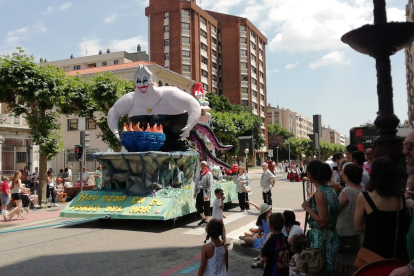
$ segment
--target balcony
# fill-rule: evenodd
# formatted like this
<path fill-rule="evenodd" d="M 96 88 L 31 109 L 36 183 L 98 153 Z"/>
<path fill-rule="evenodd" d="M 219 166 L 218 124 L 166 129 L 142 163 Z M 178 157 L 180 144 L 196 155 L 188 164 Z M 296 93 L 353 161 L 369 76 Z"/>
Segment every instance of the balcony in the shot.
<path fill-rule="evenodd" d="M 206 51 L 202 50 L 200 50 L 201 56 L 203 56 L 207 58 L 208 58 L 208 55 Z"/>
<path fill-rule="evenodd" d="M 260 53 L 259 56 L 259 60 L 263 61 L 263 57 Z"/>
<path fill-rule="evenodd" d="M 206 70 L 204 71 L 208 71 L 208 66 L 206 64 L 202 63 L 201 64 L 201 69 Z"/>
<path fill-rule="evenodd" d="M 169 46 L 164 46 L 164 53 L 169 53 Z"/>
<path fill-rule="evenodd" d="M 219 75 L 217 70 L 214 68 L 212 68 L 211 72 L 212 70 L 212 74 L 217 75 Z"/>
<path fill-rule="evenodd" d="M 217 63 L 220 64 L 222 63 L 222 59 L 221 58 L 217 58 Z"/>
<path fill-rule="evenodd" d="M 251 73 L 251 77 L 254 77 L 252 78 L 257 79 L 257 77 L 256 73 L 252 72 Z"/>
<path fill-rule="evenodd" d="M 256 61 L 252 59 L 249 61 L 251 61 L 251 65 L 257 67 Z"/>
<path fill-rule="evenodd" d="M 256 38 L 252 36 L 251 32 L 250 35 L 250 40 L 255 42 L 256 40 Z"/>
<path fill-rule="evenodd" d="M 250 46 L 250 52 L 256 54 L 256 49 L 254 49 L 254 48 Z"/>
<path fill-rule="evenodd" d="M 211 57 L 211 61 L 217 63 L 218 58 L 212 55 Z M 203 51 L 202 49 L 201 51 Z"/>
<path fill-rule="evenodd" d="M 241 56 L 240 58 L 240 62 L 244 62 L 247 63 L 247 56 Z"/>
<path fill-rule="evenodd" d="M 259 80 L 262 84 L 264 84 L 264 80 L 263 77 L 260 77 Z"/>
<path fill-rule="evenodd" d="M 200 35 L 200 42 L 205 43 L 203 44 L 208 45 L 207 40 L 207 39 Z"/>
<path fill-rule="evenodd" d="M 243 50 L 247 50 L 247 44 L 245 43 L 240 43 L 240 49 Z"/>
<path fill-rule="evenodd" d="M 200 29 L 205 30 L 203 31 L 207 32 L 207 29 L 206 25 L 201 22 L 200 23 Z"/>
<path fill-rule="evenodd" d="M 253 109 L 253 114 L 258 115 L 258 110 L 257 109 Z"/>
<path fill-rule="evenodd" d="M 263 50 L 263 48 L 262 44 L 258 43 L 259 47 L 259 49 Z"/>
<path fill-rule="evenodd" d="M 169 39 L 169 32 L 165 32 L 164 35 L 164 39 Z"/>
<path fill-rule="evenodd" d="M 187 65 L 191 65 L 191 59 L 187 57 L 183 57 L 182 59 L 182 63 Z"/>
<path fill-rule="evenodd" d="M 263 117 L 265 117 L 265 113 L 264 112 L 260 112 L 260 116 Z"/>
<path fill-rule="evenodd" d="M 208 79 L 205 77 L 201 76 L 201 82 L 208 85 Z"/>
<path fill-rule="evenodd" d="M 192 79 L 191 78 L 191 72 L 183 72 L 181 75 L 186 78 Z"/>
<path fill-rule="evenodd" d="M 247 38 L 247 36 L 246 31 L 244 31 L 240 30 L 240 37 L 244 37 Z"/>
<path fill-rule="evenodd" d="M 218 83 L 216 81 L 212 81 L 212 84 L 213 88 L 218 88 Z"/>
<path fill-rule="evenodd" d="M 263 129 L 265 129 L 265 124 L 263 122 L 261 125 L 262 130 Z"/>
<path fill-rule="evenodd" d="M 241 68 L 241 73 L 243 73 L 247 74 L 248 73 L 248 69 L 246 68 Z"/>
<path fill-rule="evenodd" d="M 216 44 L 212 43 L 211 44 L 211 49 L 216 50 L 217 52 L 217 48 Z"/>
<path fill-rule="evenodd" d="M 248 81 L 241 81 L 241 87 L 247 87 L 248 89 Z"/>
<path fill-rule="evenodd" d="M 169 60 L 165 60 L 164 63 L 164 67 L 169 67 Z"/>
<path fill-rule="evenodd" d="M 263 66 L 259 65 L 259 70 L 262 72 L 264 72 L 264 70 Z"/>
<path fill-rule="evenodd" d="M 182 35 L 190 36 L 191 35 L 190 30 L 182 30 Z"/>
<path fill-rule="evenodd" d="M 169 19 L 167 18 L 168 19 L 164 19 L 164 26 L 170 25 L 169 24 Z"/>
<path fill-rule="evenodd" d="M 260 104 L 264 106 L 265 105 L 264 100 L 260 100 Z"/>
<path fill-rule="evenodd" d="M 257 103 L 257 97 L 253 96 L 252 97 L 252 101 L 256 103 Z"/>
<path fill-rule="evenodd" d="M 257 91 L 257 86 L 252 83 L 251 85 L 251 89 L 255 91 Z"/>

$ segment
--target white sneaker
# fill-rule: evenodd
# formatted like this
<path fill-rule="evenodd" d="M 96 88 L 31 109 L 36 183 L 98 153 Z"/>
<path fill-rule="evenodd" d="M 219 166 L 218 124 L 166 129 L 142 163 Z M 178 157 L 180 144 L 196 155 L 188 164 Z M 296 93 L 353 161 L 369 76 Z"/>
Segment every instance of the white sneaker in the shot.
<path fill-rule="evenodd" d="M 59 205 L 55 203 L 51 205 L 54 207 L 58 207 Z"/>

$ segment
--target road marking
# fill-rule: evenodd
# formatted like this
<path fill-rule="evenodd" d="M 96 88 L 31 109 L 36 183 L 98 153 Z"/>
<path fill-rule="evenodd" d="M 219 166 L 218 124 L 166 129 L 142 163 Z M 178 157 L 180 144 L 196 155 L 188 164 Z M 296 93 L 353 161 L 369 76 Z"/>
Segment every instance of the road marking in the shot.
<path fill-rule="evenodd" d="M 195 270 L 199 268 L 201 264 L 201 263 L 202 262 L 198 263 L 197 264 L 186 269 L 180 272 L 180 274 L 188 274 Z"/>
<path fill-rule="evenodd" d="M 256 221 L 257 221 L 255 218 L 255 220 L 232 231 L 228 233 L 226 233 L 226 238 L 230 238 L 234 240 L 239 240 L 239 236 L 244 236 L 244 233 L 248 231 L 252 228 L 257 228 Z"/>
<path fill-rule="evenodd" d="M 20 228 L 26 228 L 28 226 L 39 224 L 55 221 L 64 220 L 64 218 L 60 218 L 61 217 L 57 218 L 49 219 L 38 221 L 37 221 L 30 223 L 24 223 L 14 226 L 2 228 L 2 230 L 10 230 Z"/>
<path fill-rule="evenodd" d="M 247 213 L 242 212 L 234 214 L 227 216 L 227 217 L 228 218 L 224 219 L 224 225 L 228 224 L 241 218 L 248 215 Z M 181 234 L 194 235 L 200 235 L 205 234 L 205 227 L 200 227 L 198 226 L 194 228 L 187 231 Z"/>
<path fill-rule="evenodd" d="M 158 275 L 159 276 L 164 276 L 168 275 L 181 268 L 192 262 L 197 259 L 201 258 L 201 254 L 200 254 L 196 256 L 191 259 L 176 266 Z"/>

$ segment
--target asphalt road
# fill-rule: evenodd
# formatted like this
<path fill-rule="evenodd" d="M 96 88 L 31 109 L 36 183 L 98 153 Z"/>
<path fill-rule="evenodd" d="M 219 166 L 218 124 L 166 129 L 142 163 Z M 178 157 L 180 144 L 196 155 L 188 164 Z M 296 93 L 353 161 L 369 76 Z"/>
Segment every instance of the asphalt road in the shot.
<path fill-rule="evenodd" d="M 0 275 L 10 274 L 17 275 L 134 275 L 147 276 L 188 275 L 197 275 L 197 266 L 199 262 L 200 248 L 205 238 L 205 234 L 196 225 L 200 218 L 192 214 L 176 220 L 175 225 L 170 221 L 103 220 L 64 226 L 50 227 L 0 234 L 0 252 L 2 257 L 0 263 Z M 292 183 L 287 181 L 284 173 L 279 175 L 276 185 L 273 189 L 273 212 L 282 211 L 286 209 L 299 210 L 303 200 L 302 193 L 302 183 Z M 251 214 L 241 214 L 236 201 L 225 209 L 229 222 L 226 226 L 226 231 L 236 237 L 238 232 L 248 230 L 248 225 L 256 220 L 259 211 L 253 210 Z M 229 275 L 263 275 L 263 269 L 250 269 L 251 258 L 232 251 L 230 246 L 229 255 Z M 251 185 L 253 192 L 250 200 L 260 205 L 262 201 L 259 181 L 262 169 L 250 169 Z M 58 223 L 70 219 L 56 218 L 27 224 L 11 225 L 0 225 L 0 231 Z"/>

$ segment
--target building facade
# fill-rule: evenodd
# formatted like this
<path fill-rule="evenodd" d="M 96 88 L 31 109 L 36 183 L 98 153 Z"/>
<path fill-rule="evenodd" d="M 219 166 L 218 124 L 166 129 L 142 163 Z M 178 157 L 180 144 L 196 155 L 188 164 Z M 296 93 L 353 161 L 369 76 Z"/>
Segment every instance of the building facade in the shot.
<path fill-rule="evenodd" d="M 412 43 L 410 46 L 405 48 L 405 55 L 406 71 L 407 83 L 406 81 L 407 87 L 407 96 L 408 114 L 407 112 L 408 118 L 408 124 L 412 127 L 414 127 L 414 58 L 413 60 L 414 52 L 414 46 Z M 414 22 L 414 0 L 409 0 L 406 6 L 406 17 L 408 22 Z"/>
<path fill-rule="evenodd" d="M 260 116 L 262 120 L 260 132 L 267 142 L 266 115 L 266 105 L 267 107 L 265 48 L 268 39 L 247 19 L 240 17 L 203 10 L 197 5 L 195 0 L 188 1 L 182 0 L 150 0 L 145 12 L 148 18 L 149 36 L 149 60 L 202 84 L 205 91 L 210 91 L 228 98 L 232 104 L 242 105 L 251 107 L 254 114 Z M 267 151 L 267 144 L 259 152 L 263 153 Z"/>
<path fill-rule="evenodd" d="M 321 141 L 325 141 L 325 142 L 337 144 L 342 145 L 347 145 L 346 136 L 337 131 L 337 130 L 330 128 L 330 126 L 326 127 L 322 127 L 322 135 L 320 139 Z M 348 140 L 348 145 L 349 143 L 349 138 Z"/>
<path fill-rule="evenodd" d="M 307 134 L 313 133 L 313 120 L 308 118 L 305 116 L 297 112 L 295 112 L 289 109 L 279 108 L 279 106 L 275 107 L 271 107 L 270 104 L 267 108 L 267 120 L 268 124 L 278 124 L 282 127 L 293 133 L 296 138 L 309 138 Z"/>

